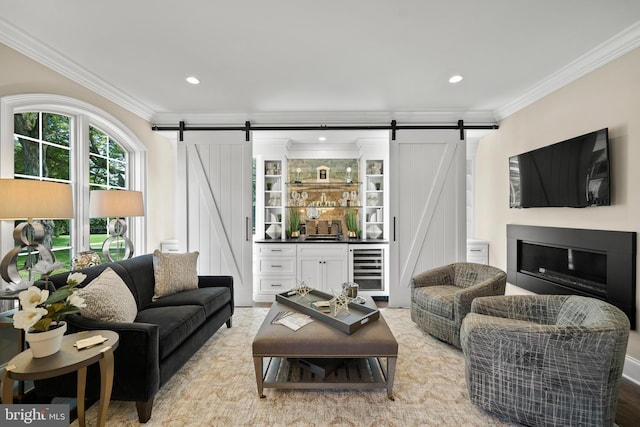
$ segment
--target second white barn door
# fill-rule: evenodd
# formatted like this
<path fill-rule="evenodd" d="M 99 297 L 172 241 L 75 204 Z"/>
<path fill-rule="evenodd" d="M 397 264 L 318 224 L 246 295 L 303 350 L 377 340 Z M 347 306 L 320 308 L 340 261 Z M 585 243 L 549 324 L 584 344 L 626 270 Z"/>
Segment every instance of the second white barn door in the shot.
<path fill-rule="evenodd" d="M 466 161 L 465 144 L 458 131 L 414 130 L 402 130 L 397 132 L 396 140 L 390 142 L 391 175 L 390 211 L 391 227 L 389 239 L 391 252 L 390 269 L 390 290 L 389 305 L 395 307 L 410 307 L 410 281 L 412 276 L 431 268 L 465 259 L 466 247 L 465 167 Z"/>

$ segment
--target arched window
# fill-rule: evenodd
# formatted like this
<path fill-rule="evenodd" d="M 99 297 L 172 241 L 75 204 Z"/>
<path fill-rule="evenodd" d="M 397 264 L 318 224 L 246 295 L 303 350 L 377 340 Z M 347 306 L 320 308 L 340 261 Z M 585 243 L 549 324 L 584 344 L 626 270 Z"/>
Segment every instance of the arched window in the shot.
<path fill-rule="evenodd" d="M 66 263 L 68 268 L 73 255 L 88 249 L 99 249 L 106 236 L 107 218 L 89 218 L 89 191 L 95 189 L 131 189 L 145 192 L 146 148 L 125 126 L 107 113 L 88 104 L 70 98 L 50 95 L 24 95 L 3 98 L 0 104 L 2 115 L 0 119 L 0 176 L 71 183 L 73 187 L 75 216 L 72 220 L 44 221 L 47 237 L 44 244 L 53 249 L 57 260 Z M 140 251 L 145 249 L 144 218 L 129 218 L 129 237 Z M 3 225 L 2 232 L 2 252 L 5 253 L 13 247 L 11 231 Z M 19 260 L 20 267 L 25 263 Z"/>

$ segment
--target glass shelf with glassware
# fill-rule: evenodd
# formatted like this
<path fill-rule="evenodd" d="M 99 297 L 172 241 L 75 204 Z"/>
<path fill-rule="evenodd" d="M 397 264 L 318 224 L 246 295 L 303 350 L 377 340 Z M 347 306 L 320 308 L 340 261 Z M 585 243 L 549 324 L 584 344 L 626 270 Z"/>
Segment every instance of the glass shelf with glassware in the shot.
<path fill-rule="evenodd" d="M 283 234 L 284 227 L 283 220 L 282 182 L 282 161 L 278 160 L 264 160 L 264 221 L 265 239 L 281 239 Z"/>
<path fill-rule="evenodd" d="M 383 160 L 365 160 L 365 185 L 364 210 L 365 215 L 364 224 L 365 235 L 367 239 L 384 239 L 384 234 L 385 219 L 384 210 L 385 201 L 384 182 L 384 164 Z"/>

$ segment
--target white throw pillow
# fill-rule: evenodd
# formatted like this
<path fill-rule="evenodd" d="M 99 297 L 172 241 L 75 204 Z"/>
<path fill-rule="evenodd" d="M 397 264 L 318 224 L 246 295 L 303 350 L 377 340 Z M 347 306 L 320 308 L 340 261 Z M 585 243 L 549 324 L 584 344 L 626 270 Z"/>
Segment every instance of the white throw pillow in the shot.
<path fill-rule="evenodd" d="M 105 269 L 102 273 L 83 288 L 77 290 L 77 294 L 83 298 L 87 307 L 81 309 L 81 314 L 88 318 L 102 321 L 121 322 L 125 322 L 129 323 L 135 320 L 137 313 L 137 306 L 134 298 L 130 290 L 118 274 L 109 267 Z"/>
<path fill-rule="evenodd" d="M 153 300 L 182 291 L 198 288 L 197 261 L 199 252 L 177 254 L 173 253 L 164 253 L 156 249 L 153 254 L 153 263 L 155 283 Z"/>

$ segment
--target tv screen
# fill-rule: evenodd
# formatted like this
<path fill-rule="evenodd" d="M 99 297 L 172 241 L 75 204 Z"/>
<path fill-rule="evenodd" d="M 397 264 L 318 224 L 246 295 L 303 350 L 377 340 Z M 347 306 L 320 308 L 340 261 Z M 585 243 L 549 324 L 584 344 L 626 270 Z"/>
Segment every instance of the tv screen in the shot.
<path fill-rule="evenodd" d="M 610 205 L 610 176 L 608 127 L 587 134 L 511 157 L 509 161 L 510 187 L 510 207 L 515 208 L 546 207 L 582 207 Z"/>

